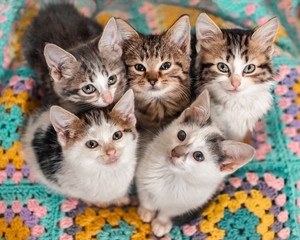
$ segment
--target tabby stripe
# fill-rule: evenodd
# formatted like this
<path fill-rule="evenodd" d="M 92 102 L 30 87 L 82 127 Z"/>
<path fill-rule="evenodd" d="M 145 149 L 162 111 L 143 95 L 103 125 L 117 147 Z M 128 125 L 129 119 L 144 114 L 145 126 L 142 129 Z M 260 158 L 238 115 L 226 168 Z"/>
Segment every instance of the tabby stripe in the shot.
<path fill-rule="evenodd" d="M 245 39 L 244 44 L 247 48 L 249 44 L 247 43 L 249 43 L 248 38 L 246 35 Z"/>
<path fill-rule="evenodd" d="M 203 63 L 201 66 L 201 70 L 202 72 L 205 68 L 209 68 L 213 66 L 215 64 L 211 63 Z"/>
<path fill-rule="evenodd" d="M 87 71 L 88 68 L 85 62 L 82 62 L 81 64 L 81 68 L 85 71 Z"/>
<path fill-rule="evenodd" d="M 181 84 L 183 84 L 183 79 L 179 76 L 170 76 L 170 77 L 178 79 Z"/>
<path fill-rule="evenodd" d="M 264 63 L 266 64 L 262 64 L 258 66 L 259 68 L 263 69 L 267 69 L 267 70 L 271 75 L 273 73 L 272 69 L 268 63 Z"/>
<path fill-rule="evenodd" d="M 72 95 L 78 95 L 78 93 L 80 89 L 75 89 L 69 90 L 63 89 L 63 93 L 61 94 L 65 97 L 68 97 Z"/>

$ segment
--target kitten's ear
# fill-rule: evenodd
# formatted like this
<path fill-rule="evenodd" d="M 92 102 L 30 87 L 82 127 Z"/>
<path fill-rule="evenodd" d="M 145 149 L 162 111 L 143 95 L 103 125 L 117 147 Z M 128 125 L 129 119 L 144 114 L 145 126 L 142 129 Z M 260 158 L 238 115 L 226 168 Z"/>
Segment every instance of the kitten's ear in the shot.
<path fill-rule="evenodd" d="M 229 140 L 223 140 L 225 141 L 221 142 L 221 147 L 225 157 L 224 161 L 221 163 L 220 167 L 220 171 L 226 173 L 226 174 L 230 174 L 234 172 L 241 167 L 250 161 L 251 161 L 254 156 L 255 152 L 255 149 L 251 146 L 247 144 L 235 141 Z"/>
<path fill-rule="evenodd" d="M 274 17 L 264 24 L 255 30 L 255 31 L 252 36 L 252 40 L 253 40 L 262 44 L 262 46 L 264 46 L 271 49 L 271 54 L 273 53 L 273 43 L 275 39 L 279 26 L 279 21 L 277 17 Z"/>
<path fill-rule="evenodd" d="M 44 50 L 44 54 L 47 64 L 50 69 L 50 73 L 52 77 L 55 81 L 59 81 L 63 77 L 69 79 L 67 78 L 72 78 L 74 74 L 74 69 L 76 65 L 77 61 L 75 57 L 73 55 L 54 44 L 49 43 L 45 46 Z"/>
<path fill-rule="evenodd" d="M 197 39 L 196 50 L 198 54 L 202 46 L 207 46 L 210 42 L 211 41 L 216 39 L 217 38 L 222 38 L 223 35 L 221 30 L 206 13 L 201 13 L 198 18 L 196 24 L 195 29 L 196 27 L 196 37 Z"/>
<path fill-rule="evenodd" d="M 165 34 L 164 36 L 166 36 L 168 40 L 180 47 L 182 51 L 187 53 L 190 54 L 190 43 L 191 39 L 190 32 L 190 22 L 189 17 L 188 15 L 184 15 L 179 18 L 169 29 Z"/>
<path fill-rule="evenodd" d="M 131 39 L 136 37 L 137 39 L 139 36 L 139 35 L 135 30 L 135 29 L 128 24 L 128 23 L 121 19 L 117 19 L 116 22 L 117 26 L 121 36 L 122 41 Z"/>
<path fill-rule="evenodd" d="M 116 21 L 112 16 L 106 24 L 101 37 L 99 41 L 98 46 L 100 52 L 103 52 L 107 50 L 109 51 L 113 51 L 114 52 L 109 55 L 112 57 L 121 57 L 122 53 L 122 49 L 120 45 L 121 41 L 119 32 L 117 28 Z"/>
<path fill-rule="evenodd" d="M 61 146 L 65 146 L 68 140 L 72 137 L 73 137 L 72 134 L 74 130 L 74 126 L 76 122 L 80 122 L 80 119 L 78 117 L 64 109 L 58 106 L 52 106 L 50 109 L 50 120 L 54 128 L 57 133 L 58 141 L 63 145 Z"/>
<path fill-rule="evenodd" d="M 196 122 L 201 124 L 205 124 L 208 120 L 210 116 L 210 101 L 209 92 L 206 90 L 204 90 L 192 104 L 187 109 L 183 111 L 179 118 L 181 122 Z"/>
<path fill-rule="evenodd" d="M 132 89 L 129 89 L 116 104 L 111 111 L 117 113 L 121 118 L 122 119 L 131 125 L 135 126 L 136 122 L 135 112 L 134 103 L 134 94 Z"/>

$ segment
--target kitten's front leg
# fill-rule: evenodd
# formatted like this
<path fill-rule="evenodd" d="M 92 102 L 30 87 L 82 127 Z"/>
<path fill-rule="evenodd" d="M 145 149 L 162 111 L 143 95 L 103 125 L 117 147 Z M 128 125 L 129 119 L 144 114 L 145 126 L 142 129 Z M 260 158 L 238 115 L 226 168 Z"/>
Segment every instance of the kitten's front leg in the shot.
<path fill-rule="evenodd" d="M 129 196 L 124 196 L 124 197 L 114 200 L 113 203 L 118 207 L 122 207 L 130 204 L 131 201 Z"/>
<path fill-rule="evenodd" d="M 139 195 L 139 199 L 140 205 L 138 209 L 138 214 L 143 222 L 147 222 L 145 223 L 151 222 L 155 215 L 156 211 L 156 210 L 152 203 L 150 195 L 144 192 L 140 192 Z"/>
<path fill-rule="evenodd" d="M 138 214 L 143 222 L 147 222 L 145 223 L 152 222 L 150 221 L 154 218 L 155 214 L 155 211 L 150 210 L 141 206 L 138 209 Z"/>
<path fill-rule="evenodd" d="M 152 227 L 152 231 L 157 237 L 161 237 L 166 234 L 169 233 L 172 227 L 172 223 L 170 217 L 163 213 L 164 212 L 159 212 L 158 216 L 153 220 L 151 225 Z"/>

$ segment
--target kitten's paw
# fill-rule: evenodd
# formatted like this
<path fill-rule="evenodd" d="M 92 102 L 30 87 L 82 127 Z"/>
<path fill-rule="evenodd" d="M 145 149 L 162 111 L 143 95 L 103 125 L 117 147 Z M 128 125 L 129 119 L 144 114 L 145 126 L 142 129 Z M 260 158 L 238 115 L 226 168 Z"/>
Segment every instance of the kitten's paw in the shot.
<path fill-rule="evenodd" d="M 139 207 L 138 210 L 138 214 L 143 222 L 147 222 L 145 223 L 151 222 L 151 221 L 154 217 L 155 216 L 155 212 L 142 207 Z"/>
<path fill-rule="evenodd" d="M 110 204 L 109 202 L 97 202 L 99 203 L 94 203 L 95 206 L 99 208 L 107 208 L 111 205 Z"/>
<path fill-rule="evenodd" d="M 126 197 L 120 198 L 114 201 L 114 204 L 118 207 L 122 207 L 130 204 L 131 201 L 129 197 L 128 196 L 124 196 Z"/>
<path fill-rule="evenodd" d="M 172 223 L 170 221 L 166 222 L 168 223 L 162 222 L 158 219 L 154 219 L 152 222 L 151 227 L 152 225 L 152 231 L 157 237 L 161 237 L 166 234 L 169 233 L 172 227 Z"/>

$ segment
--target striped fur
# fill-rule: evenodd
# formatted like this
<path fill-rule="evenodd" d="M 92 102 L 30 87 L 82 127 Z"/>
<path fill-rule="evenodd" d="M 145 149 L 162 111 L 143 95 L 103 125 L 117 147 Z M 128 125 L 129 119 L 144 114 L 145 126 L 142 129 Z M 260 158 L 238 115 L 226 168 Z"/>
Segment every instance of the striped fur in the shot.
<path fill-rule="evenodd" d="M 136 100 L 136 113 L 139 127 L 146 128 L 159 127 L 169 122 L 183 110 L 190 103 L 190 79 L 189 75 L 190 61 L 190 24 L 187 16 L 183 16 L 165 33 L 161 35 L 144 35 L 137 32 L 129 25 L 125 22 L 119 19 L 116 21 L 123 40 L 123 58 L 126 66 L 129 88 L 133 89 Z M 168 69 L 160 69 L 164 63 L 171 63 Z M 136 64 L 142 64 L 145 71 L 139 71 Z"/>
<path fill-rule="evenodd" d="M 257 121 L 264 116 L 271 107 L 272 103 L 272 98 L 270 90 L 274 82 L 274 72 L 272 62 L 273 43 L 278 27 L 278 21 L 276 18 L 271 20 L 256 30 L 226 29 L 221 29 L 205 14 L 200 14 L 196 26 L 196 31 L 197 41 L 196 48 L 197 54 L 195 67 L 198 79 L 195 83 L 194 87 L 196 96 L 205 89 L 209 90 L 212 102 L 212 118 L 222 130 L 227 138 L 237 140 L 243 140 L 248 131 L 252 131 Z M 229 71 L 222 71 L 225 63 Z M 252 70 L 247 73 L 246 67 Z"/>
<path fill-rule="evenodd" d="M 126 85 L 125 67 L 122 61 L 121 56 L 122 50 L 118 44 L 119 38 L 113 39 L 113 36 L 118 36 L 115 20 L 111 19 L 104 29 L 101 38 L 102 27 L 92 20 L 78 13 L 76 9 L 72 5 L 65 3 L 59 4 L 50 4 L 46 8 L 41 10 L 26 30 L 23 38 L 22 47 L 23 52 L 26 59 L 38 78 L 45 90 L 46 100 L 49 104 L 57 104 L 62 106 L 73 112 L 77 112 L 91 106 L 104 107 L 116 102 L 123 95 Z M 90 84 L 96 89 L 93 93 L 86 93 L 83 88 Z M 107 84 L 111 76 L 116 79 L 115 83 L 111 85 Z"/>

